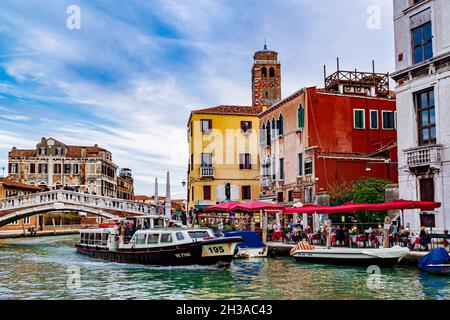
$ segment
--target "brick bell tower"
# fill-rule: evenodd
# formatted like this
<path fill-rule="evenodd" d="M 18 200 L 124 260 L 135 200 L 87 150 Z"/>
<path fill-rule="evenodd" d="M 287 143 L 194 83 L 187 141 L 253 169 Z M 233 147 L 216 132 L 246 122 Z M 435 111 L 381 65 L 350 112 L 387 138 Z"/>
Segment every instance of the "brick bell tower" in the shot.
<path fill-rule="evenodd" d="M 254 61 L 252 72 L 252 90 L 253 106 L 264 107 L 269 107 L 281 100 L 281 65 L 278 59 L 278 53 L 267 49 L 267 44 L 264 45 L 264 50 L 256 52 L 253 57 Z"/>

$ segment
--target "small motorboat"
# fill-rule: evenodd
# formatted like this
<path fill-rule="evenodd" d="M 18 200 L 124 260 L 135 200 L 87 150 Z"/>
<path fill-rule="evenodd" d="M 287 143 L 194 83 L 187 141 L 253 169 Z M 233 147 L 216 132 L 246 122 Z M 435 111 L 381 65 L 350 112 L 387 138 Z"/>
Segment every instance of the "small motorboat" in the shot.
<path fill-rule="evenodd" d="M 395 265 L 399 262 L 409 253 L 409 249 L 407 248 L 397 246 L 390 248 L 367 249 L 363 248 L 358 249 L 354 248 L 335 248 L 317 247 L 310 245 L 308 242 L 304 241 L 296 245 L 291 251 L 291 256 L 295 258 L 298 261 L 302 261 L 316 263 L 323 263 L 367 267 L 372 265 L 376 265 L 380 267 L 391 267 Z"/>
<path fill-rule="evenodd" d="M 235 258 L 241 259 L 248 258 L 254 258 L 267 257 L 268 250 L 266 245 L 262 241 L 258 233 L 251 231 L 226 231 L 223 236 L 227 238 L 242 237 L 244 240 L 244 242 L 238 244 L 236 249 Z"/>
<path fill-rule="evenodd" d="M 431 274 L 446 276 L 450 276 L 450 256 L 448 252 L 443 248 L 437 248 L 432 251 L 419 259 L 419 267 L 422 271 L 427 272 Z"/>
<path fill-rule="evenodd" d="M 172 266 L 185 265 L 208 265 L 228 263 L 232 261 L 237 244 L 244 240 L 240 237 L 218 238 L 210 230 L 177 228 L 154 228 L 137 230 L 129 240 L 117 234 L 116 230 L 112 225 L 104 228 L 80 230 L 80 241 L 76 244 L 77 252 L 92 257 L 120 263 L 129 263 Z"/>

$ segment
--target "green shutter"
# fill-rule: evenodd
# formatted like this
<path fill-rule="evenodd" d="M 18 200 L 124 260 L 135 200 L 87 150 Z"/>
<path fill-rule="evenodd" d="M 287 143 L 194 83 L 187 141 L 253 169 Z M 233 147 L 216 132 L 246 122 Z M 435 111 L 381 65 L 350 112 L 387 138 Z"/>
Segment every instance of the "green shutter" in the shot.
<path fill-rule="evenodd" d="M 304 109 L 301 105 L 298 110 L 298 127 L 300 128 L 304 128 Z"/>

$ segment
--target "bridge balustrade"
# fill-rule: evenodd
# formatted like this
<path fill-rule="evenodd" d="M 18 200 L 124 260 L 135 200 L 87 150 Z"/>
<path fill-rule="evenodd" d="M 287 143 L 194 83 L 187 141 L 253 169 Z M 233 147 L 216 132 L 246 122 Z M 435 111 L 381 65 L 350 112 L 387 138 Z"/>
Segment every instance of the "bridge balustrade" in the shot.
<path fill-rule="evenodd" d="M 32 194 L 10 198 L 2 199 L 0 201 L 0 211 L 5 210 L 17 209 L 36 206 L 46 204 L 52 204 L 62 202 L 84 206 L 95 207 L 117 211 L 140 214 L 157 214 L 157 206 L 149 204 L 133 202 L 133 201 L 93 195 L 63 190 L 56 190 L 48 192 Z"/>

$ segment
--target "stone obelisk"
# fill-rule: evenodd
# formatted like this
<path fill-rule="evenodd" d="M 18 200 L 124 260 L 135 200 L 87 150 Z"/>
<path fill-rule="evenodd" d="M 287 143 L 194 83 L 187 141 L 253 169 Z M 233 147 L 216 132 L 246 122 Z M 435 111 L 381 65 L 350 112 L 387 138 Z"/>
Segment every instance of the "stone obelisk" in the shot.
<path fill-rule="evenodd" d="M 159 204 L 158 186 L 158 179 L 156 176 L 155 180 L 154 195 L 154 203 L 155 205 Z"/>
<path fill-rule="evenodd" d="M 165 213 L 166 219 L 170 219 L 172 218 L 171 211 L 171 205 L 170 186 L 170 174 L 171 173 L 167 172 L 166 185 L 166 189 L 165 208 Z"/>

